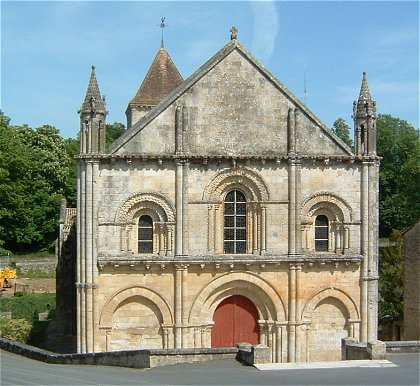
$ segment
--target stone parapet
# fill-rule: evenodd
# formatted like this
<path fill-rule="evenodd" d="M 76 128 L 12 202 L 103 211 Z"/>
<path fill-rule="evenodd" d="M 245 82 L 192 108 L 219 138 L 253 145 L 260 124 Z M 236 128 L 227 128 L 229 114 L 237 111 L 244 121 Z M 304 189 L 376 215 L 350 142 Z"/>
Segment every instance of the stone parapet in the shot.
<path fill-rule="evenodd" d="M 386 352 L 389 353 L 408 353 L 415 352 L 420 353 L 420 341 L 387 341 L 386 343 L 385 341 L 386 348 Z"/>
<path fill-rule="evenodd" d="M 352 338 L 343 338 L 342 341 L 342 360 L 360 360 L 369 359 L 374 360 L 385 359 L 386 353 L 386 343 L 378 340 L 370 342 L 365 343 L 359 342 Z"/>
<path fill-rule="evenodd" d="M 91 353 L 59 354 L 21 343 L 12 341 L 4 338 L 0 338 L 0 348 L 7 351 L 33 359 L 49 363 L 60 364 L 85 365 L 98 365 L 115 366 L 135 368 L 148 368 L 183 363 L 189 363 L 202 362 L 211 360 L 230 359 L 236 359 L 238 352 L 238 348 L 220 348 L 174 349 L 128 350 L 122 351 Z"/>

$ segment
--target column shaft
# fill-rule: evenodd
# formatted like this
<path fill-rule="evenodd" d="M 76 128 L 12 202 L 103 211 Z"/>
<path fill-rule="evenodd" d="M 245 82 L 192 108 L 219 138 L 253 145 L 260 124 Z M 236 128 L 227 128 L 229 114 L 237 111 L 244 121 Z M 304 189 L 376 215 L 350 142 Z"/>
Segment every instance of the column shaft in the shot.
<path fill-rule="evenodd" d="M 295 266 L 290 266 L 289 271 L 289 313 L 288 336 L 288 362 L 295 362 L 295 332 L 296 325 L 295 327 L 296 305 L 296 270 Z"/>
<path fill-rule="evenodd" d="M 361 341 L 366 342 L 368 338 L 367 334 L 368 328 L 367 326 L 368 322 L 368 284 L 367 280 L 368 272 L 368 263 L 369 255 L 368 247 L 369 243 L 368 232 L 368 203 L 369 199 L 368 188 L 368 168 L 367 163 L 363 162 L 362 167 L 361 180 L 361 251 L 363 256 L 363 260 L 361 272 L 362 279 L 361 282 L 362 286 L 361 295 Z"/>
<path fill-rule="evenodd" d="M 183 254 L 183 193 L 183 166 L 181 162 L 177 162 L 176 167 L 175 195 L 176 207 L 176 234 L 175 253 L 178 257 Z"/>
<path fill-rule="evenodd" d="M 80 162 L 80 177 L 81 185 L 80 208 L 80 230 L 81 236 L 80 257 L 79 261 L 80 267 L 80 279 L 79 283 L 80 291 L 80 302 L 79 306 L 80 320 L 80 352 L 85 354 L 86 350 L 86 293 L 85 289 L 86 277 L 86 228 L 86 162 L 82 159 Z"/>
<path fill-rule="evenodd" d="M 175 348 L 182 348 L 182 307 L 182 268 L 176 265 L 175 270 L 175 278 L 174 282 L 175 288 L 175 292 L 174 296 L 175 302 Z"/>
<path fill-rule="evenodd" d="M 76 292 L 77 300 L 76 298 L 77 326 L 77 352 L 80 353 L 81 351 L 81 295 L 82 297 L 80 285 L 81 281 L 81 164 L 80 160 L 77 164 L 77 260 L 76 267 L 77 271 L 76 284 L 77 282 Z M 83 131 L 83 125 L 82 127 L 81 134 Z"/>
<path fill-rule="evenodd" d="M 86 301 L 86 352 L 91 352 L 93 348 L 93 335 L 92 331 L 93 321 L 92 297 L 91 295 L 93 278 L 92 263 L 93 258 L 92 251 L 92 240 L 93 236 L 92 219 L 92 197 L 93 173 L 92 162 L 88 161 L 86 164 L 86 200 L 85 204 L 86 210 L 86 244 L 85 242 L 86 251 L 85 265 Z"/>
<path fill-rule="evenodd" d="M 188 214 L 188 183 L 189 165 L 188 161 L 183 163 L 182 182 L 182 206 L 183 210 L 182 211 L 182 255 L 188 255 L 188 225 L 189 221 Z"/>
<path fill-rule="evenodd" d="M 293 160 L 289 160 L 288 175 L 288 196 L 289 200 L 288 209 L 288 244 L 289 254 L 296 254 L 296 241 L 295 237 L 296 233 L 296 180 L 296 166 Z"/>

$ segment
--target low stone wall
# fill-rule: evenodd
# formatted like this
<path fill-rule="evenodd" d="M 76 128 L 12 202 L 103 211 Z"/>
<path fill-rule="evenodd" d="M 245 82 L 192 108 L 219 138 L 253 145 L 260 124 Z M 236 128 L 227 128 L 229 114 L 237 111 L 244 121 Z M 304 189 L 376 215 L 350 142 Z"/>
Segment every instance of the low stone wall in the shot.
<path fill-rule="evenodd" d="M 168 365 L 183 363 L 195 363 L 213 360 L 228 359 L 236 359 L 238 354 L 238 348 L 198 348 L 196 349 L 176 349 L 154 350 L 150 350 L 150 367 L 154 367 Z"/>
<path fill-rule="evenodd" d="M 389 353 L 410 353 L 415 352 L 420 353 L 420 341 L 387 341 L 386 343 L 385 341 L 386 348 L 386 352 Z"/>
<path fill-rule="evenodd" d="M 264 345 L 259 345 L 253 346 L 249 344 L 238 344 L 238 354 L 237 359 L 244 363 L 248 365 L 260 364 L 267 363 L 271 363 L 271 349 Z"/>
<path fill-rule="evenodd" d="M 202 349 L 179 349 L 157 350 L 134 350 L 107 352 L 80 354 L 60 354 L 48 351 L 24 344 L 12 341 L 4 338 L 0 338 L 0 349 L 1 349 L 33 359 L 49 363 L 60 364 L 87 365 L 95 365 L 116 366 L 136 368 L 146 368 L 183 363 L 191 363 L 200 362 L 218 359 L 236 359 L 238 352 L 238 348 Z"/>
<path fill-rule="evenodd" d="M 386 352 L 386 348 L 385 343 L 381 341 L 377 341 L 365 343 L 358 342 L 352 338 L 343 338 L 342 341 L 342 360 L 359 360 L 372 359 L 376 360 L 385 359 Z"/>

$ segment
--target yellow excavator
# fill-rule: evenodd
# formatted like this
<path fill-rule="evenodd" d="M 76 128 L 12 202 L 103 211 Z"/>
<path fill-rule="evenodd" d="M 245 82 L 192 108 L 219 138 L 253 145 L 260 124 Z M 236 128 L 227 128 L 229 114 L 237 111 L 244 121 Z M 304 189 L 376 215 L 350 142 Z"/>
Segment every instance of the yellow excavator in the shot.
<path fill-rule="evenodd" d="M 3 288 L 10 288 L 12 287 L 17 276 L 16 271 L 15 269 L 12 269 L 8 267 L 4 267 L 6 268 L 0 269 L 0 289 Z"/>

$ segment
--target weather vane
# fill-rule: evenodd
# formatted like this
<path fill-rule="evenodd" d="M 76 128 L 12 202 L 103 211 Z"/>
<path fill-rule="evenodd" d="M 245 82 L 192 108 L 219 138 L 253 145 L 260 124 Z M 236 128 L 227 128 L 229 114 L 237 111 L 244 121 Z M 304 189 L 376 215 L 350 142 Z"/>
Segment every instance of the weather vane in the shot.
<path fill-rule="evenodd" d="M 165 22 L 166 18 L 167 17 L 161 17 L 161 22 L 160 26 L 161 30 L 161 48 L 164 48 L 164 28 L 167 26 Z"/>

